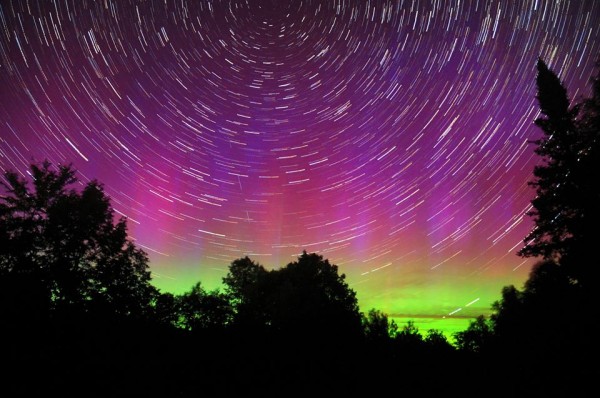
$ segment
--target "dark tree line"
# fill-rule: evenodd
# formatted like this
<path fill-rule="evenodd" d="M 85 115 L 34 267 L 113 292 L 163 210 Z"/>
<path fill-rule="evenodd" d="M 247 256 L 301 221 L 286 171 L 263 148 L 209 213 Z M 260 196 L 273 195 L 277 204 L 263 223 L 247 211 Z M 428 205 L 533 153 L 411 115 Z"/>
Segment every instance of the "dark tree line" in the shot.
<path fill-rule="evenodd" d="M 502 288 L 501 299 L 492 304 L 493 313 L 489 319 L 481 316 L 471 323 L 468 329 L 455 335 L 458 348 L 488 362 L 496 372 L 499 367 L 512 366 L 520 388 L 520 394 L 544 391 L 555 396 L 585 396 L 594 389 L 595 380 L 600 376 L 598 336 L 600 332 L 600 303 L 598 291 L 600 271 L 596 249 L 600 236 L 600 138 L 600 74 L 591 79 L 592 95 L 572 106 L 566 89 L 558 77 L 540 58 L 537 64 L 537 94 L 541 115 L 535 122 L 544 135 L 532 142 L 541 161 L 533 170 L 533 180 L 529 183 L 535 190 L 536 195 L 531 202 L 532 208 L 528 215 L 534 220 L 534 227 L 524 240 L 524 246 L 518 252 L 518 256 L 539 258 L 521 290 L 512 285 Z"/>
<path fill-rule="evenodd" d="M 276 394 L 282 390 L 340 393 L 354 391 L 362 386 L 353 384 L 362 374 L 388 370 L 403 352 L 416 362 L 418 349 L 447 354 L 454 350 L 441 332 L 432 330 L 424 339 L 412 322 L 400 330 L 386 315 L 373 309 L 366 314 L 360 312 L 355 292 L 348 285 L 336 266 L 318 254 L 304 252 L 294 261 L 281 268 L 269 270 L 247 257 L 233 260 L 223 281 L 224 290 L 207 291 L 199 281 L 181 296 L 161 292 L 152 285 L 147 254 L 128 239 L 126 218 L 117 219 L 101 184 L 93 180 L 78 191 L 71 187 L 77 183 L 74 169 L 69 165 L 54 166 L 46 162 L 31 166 L 31 184 L 14 172 L 7 171 L 2 182 L 4 192 L 0 199 L 0 310 L 2 353 L 5 370 L 0 386 L 11 395 L 83 393 L 95 396 L 152 393 L 167 395 L 191 395 L 197 390 L 227 394 L 252 391 Z M 152 373 L 159 377 L 149 384 Z M 365 368 L 364 360 L 375 362 Z"/>
<path fill-rule="evenodd" d="M 75 191 L 76 172 L 70 165 L 54 167 L 47 162 L 31 166 L 31 184 L 11 170 L 4 174 L 0 204 L 0 327 L 2 372 L 0 378 L 0 396 L 62 395 L 99 396 L 146 395 L 177 396 L 252 394 L 283 396 L 305 394 L 342 396 L 390 394 L 398 384 L 402 393 L 424 392 L 429 395 L 456 391 L 456 383 L 469 383 L 462 395 L 478 396 L 494 382 L 493 392 L 509 396 L 538 395 L 579 396 L 589 389 L 600 372 L 598 361 L 598 295 L 596 288 L 599 267 L 593 255 L 600 201 L 599 154 L 600 77 L 592 79 L 592 96 L 572 105 L 558 76 L 539 59 L 537 85 L 541 116 L 535 121 L 544 135 L 533 143 L 542 162 L 534 169 L 531 184 L 536 192 L 529 215 L 536 224 L 517 255 L 540 258 L 522 289 L 505 286 L 490 318 L 477 317 L 466 330 L 456 334 L 453 346 L 439 330 L 419 331 L 412 321 L 400 327 L 377 309 L 361 312 L 354 292 L 336 266 L 318 254 L 304 252 L 283 268 L 269 270 L 247 257 L 233 260 L 223 281 L 223 290 L 207 291 L 199 281 L 181 296 L 163 292 L 152 286 L 147 254 L 128 239 L 126 219 L 117 219 L 101 184 L 94 180 Z"/>

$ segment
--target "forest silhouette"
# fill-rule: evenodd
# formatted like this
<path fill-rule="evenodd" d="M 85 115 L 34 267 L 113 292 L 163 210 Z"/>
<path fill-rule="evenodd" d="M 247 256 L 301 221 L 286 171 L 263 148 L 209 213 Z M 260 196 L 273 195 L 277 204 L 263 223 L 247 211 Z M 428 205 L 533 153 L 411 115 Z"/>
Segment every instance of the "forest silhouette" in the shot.
<path fill-rule="evenodd" d="M 3 369 L 0 374 L 0 393 L 3 397 L 48 395 L 94 397 L 137 395 L 174 397 L 247 395 L 278 396 L 314 395 L 336 396 L 457 393 L 461 396 L 588 396 L 600 374 L 598 343 L 598 266 L 594 250 L 600 223 L 600 74 L 591 79 L 592 95 L 572 105 L 562 81 L 540 58 L 537 63 L 537 97 L 541 116 L 534 122 L 544 134 L 532 143 L 541 162 L 532 171 L 531 187 L 535 190 L 530 216 L 535 226 L 516 255 L 538 259 L 523 287 L 505 286 L 489 317 L 479 316 L 450 342 L 440 330 L 419 331 L 412 321 L 399 326 L 378 309 L 360 310 L 356 295 L 336 266 L 319 254 L 305 252 L 284 267 L 270 270 L 248 257 L 232 260 L 221 289 L 207 291 L 199 281 L 183 294 L 163 293 L 151 283 L 149 257 L 127 237 L 127 219 L 117 218 L 101 183 L 95 180 L 75 191 L 76 172 L 71 165 L 31 164 L 31 183 L 9 169 L 4 174 L 0 204 L 0 326 Z"/>

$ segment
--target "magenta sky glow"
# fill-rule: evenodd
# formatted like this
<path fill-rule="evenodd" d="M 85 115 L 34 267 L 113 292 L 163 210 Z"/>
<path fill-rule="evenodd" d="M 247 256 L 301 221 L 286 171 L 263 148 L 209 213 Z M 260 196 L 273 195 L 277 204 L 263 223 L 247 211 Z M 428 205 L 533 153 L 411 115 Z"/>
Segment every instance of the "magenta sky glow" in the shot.
<path fill-rule="evenodd" d="M 600 2 L 592 1 L 234 1 L 18 1 L 0 2 L 0 167 L 26 174 L 30 162 L 73 163 L 83 183 L 95 178 L 104 184 L 117 214 L 129 217 L 129 233 L 150 256 L 155 285 L 178 294 L 200 280 L 206 287 L 217 287 L 231 261 L 246 255 L 268 267 L 282 267 L 304 250 L 320 253 L 338 266 L 358 293 L 361 310 L 376 307 L 397 318 L 444 319 L 485 314 L 506 283 L 521 286 L 532 263 L 515 255 L 532 224 L 526 215 L 533 192 L 527 185 L 537 159 L 528 140 L 536 138 L 535 64 L 539 55 L 560 75 L 574 100 L 587 93 L 599 51 Z"/>

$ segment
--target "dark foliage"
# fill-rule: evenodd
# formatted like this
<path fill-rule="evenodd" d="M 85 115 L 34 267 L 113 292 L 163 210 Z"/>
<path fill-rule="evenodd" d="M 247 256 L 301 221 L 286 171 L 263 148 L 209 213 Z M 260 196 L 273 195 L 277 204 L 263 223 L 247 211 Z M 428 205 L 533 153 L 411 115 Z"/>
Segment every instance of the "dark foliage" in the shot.
<path fill-rule="evenodd" d="M 55 171 L 47 161 L 40 166 L 32 165 L 33 190 L 15 172 L 7 172 L 3 184 L 6 192 L 5 196 L 0 197 L 0 268 L 2 299 L 0 306 L 4 319 L 15 319 L 11 323 L 26 321 L 20 318 L 26 315 L 29 320 L 95 313 L 106 315 L 144 317 L 150 307 L 155 290 L 150 284 L 147 255 L 127 239 L 126 220 L 120 219 L 115 222 L 112 209 L 101 185 L 94 181 L 87 184 L 80 193 L 67 187 L 76 182 L 74 170 L 69 166 L 61 166 Z"/>
<path fill-rule="evenodd" d="M 555 73 L 540 59 L 537 65 L 537 97 L 542 115 L 535 122 L 543 132 L 542 138 L 534 141 L 536 154 L 540 156 L 542 163 L 536 166 L 533 171 L 534 179 L 529 184 L 536 189 L 536 196 L 532 201 L 533 208 L 528 214 L 535 221 L 535 227 L 525 239 L 526 245 L 519 251 L 519 255 L 527 257 L 538 256 L 555 261 L 564 266 L 569 276 L 583 286 L 590 283 L 594 284 L 599 274 L 599 265 L 591 261 L 593 244 L 599 236 L 596 229 L 600 221 L 600 183 L 600 121 L 600 81 L 597 75 L 592 81 L 592 96 L 571 107 L 567 92 Z"/>
<path fill-rule="evenodd" d="M 512 378 L 506 380 L 500 393 L 540 396 L 587 396 L 600 373 L 597 359 L 600 349 L 597 340 L 599 316 L 597 287 L 600 268 L 594 252 L 594 245 L 598 239 L 600 191 L 600 149 L 600 81 L 598 75 L 592 80 L 593 88 L 592 96 L 571 107 L 567 92 L 557 76 L 542 60 L 538 60 L 537 95 L 542 116 L 534 122 L 542 129 L 543 137 L 533 142 L 536 146 L 535 152 L 541 157 L 542 163 L 534 168 L 534 180 L 529 184 L 536 189 L 536 196 L 532 201 L 533 209 L 528 214 L 535 221 L 535 227 L 525 239 L 526 245 L 518 252 L 520 256 L 542 258 L 533 268 L 522 290 L 509 286 L 503 287 L 501 299 L 492 305 L 493 313 L 489 319 L 478 317 L 467 330 L 456 334 L 458 348 L 467 357 L 477 361 L 485 370 L 478 372 L 479 377 L 493 377 L 511 370 Z"/>
<path fill-rule="evenodd" d="M 69 187 L 76 182 L 75 171 L 69 166 L 60 166 L 56 169 L 47 162 L 31 166 L 32 188 L 14 172 L 6 172 L 2 184 L 4 192 L 0 199 L 0 321 L 6 383 L 1 384 L 10 394 L 39 395 L 85 386 L 98 394 L 111 391 L 100 384 L 126 390 L 140 380 L 119 377 L 126 375 L 118 370 L 149 356 L 142 331 L 148 326 L 156 290 L 150 283 L 147 255 L 127 239 L 126 219 L 115 220 L 109 201 L 99 183 L 91 181 L 79 192 Z"/>
<path fill-rule="evenodd" d="M 382 393 L 384 387 L 370 382 L 379 376 L 394 377 L 398 370 L 415 379 L 422 379 L 417 367 L 441 355 L 451 355 L 455 352 L 440 332 L 430 331 L 425 341 L 412 322 L 401 330 L 381 312 L 372 309 L 367 315 L 360 313 L 355 292 L 350 288 L 336 266 L 318 254 L 303 252 L 296 260 L 279 269 L 267 270 L 247 257 L 232 261 L 224 281 L 225 290 L 208 292 L 198 283 L 181 295 L 160 292 L 151 285 L 147 257 L 127 237 L 126 219 L 114 219 L 113 211 L 101 185 L 93 180 L 78 191 L 68 188 L 76 182 L 74 170 L 69 166 L 52 167 L 48 162 L 40 166 L 32 164 L 33 190 L 13 172 L 6 172 L 4 182 L 5 194 L 0 201 L 0 315 L 2 322 L 3 360 L 8 366 L 0 385 L 7 395 L 115 396 L 130 395 L 196 396 L 199 390 L 211 396 L 259 393 L 265 395 L 323 394 L 339 396 L 361 392 Z M 395 361 L 411 358 L 398 368 Z M 425 350 L 421 360 L 418 353 L 421 348 Z"/>
<path fill-rule="evenodd" d="M 224 291 L 206 291 L 199 281 L 181 296 L 161 292 L 151 286 L 147 255 L 128 239 L 126 219 L 116 219 L 102 185 L 93 180 L 78 191 L 68 188 L 78 181 L 71 166 L 31 165 L 32 188 L 14 172 L 5 172 L 0 207 L 0 328 L 4 371 L 0 379 L 0 395 L 5 396 L 221 396 L 372 396 L 395 393 L 390 383 L 402 385 L 401 393 L 435 395 L 456 391 L 456 384 L 466 384 L 461 396 L 480 396 L 483 390 L 498 396 L 588 396 L 600 374 L 597 337 L 598 301 L 596 290 L 599 268 L 592 249 L 598 235 L 599 171 L 600 79 L 593 79 L 593 95 L 572 107 L 565 88 L 556 75 L 539 59 L 537 82 L 541 117 L 535 121 L 545 135 L 534 143 L 542 161 L 533 171 L 536 194 L 530 214 L 536 224 L 518 255 L 539 258 L 522 289 L 506 285 L 490 317 L 478 316 L 466 330 L 456 333 L 454 347 L 439 330 L 429 330 L 424 336 L 411 320 L 400 329 L 386 314 L 375 309 L 361 314 L 356 295 L 336 266 L 318 254 L 305 252 L 281 269 L 268 270 L 248 257 L 234 259 L 224 280 Z"/>

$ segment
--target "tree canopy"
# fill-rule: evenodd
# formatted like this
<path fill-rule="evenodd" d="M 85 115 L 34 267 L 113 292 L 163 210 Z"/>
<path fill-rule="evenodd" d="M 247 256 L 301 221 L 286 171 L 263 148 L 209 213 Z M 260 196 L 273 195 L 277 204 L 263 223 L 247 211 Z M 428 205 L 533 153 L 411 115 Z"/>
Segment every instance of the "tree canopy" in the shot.
<path fill-rule="evenodd" d="M 528 214 L 535 221 L 535 227 L 525 238 L 525 246 L 519 250 L 518 255 L 526 257 L 540 257 L 558 262 L 568 269 L 569 276 L 581 284 L 594 283 L 599 271 L 598 265 L 589 263 L 594 243 L 598 236 L 597 230 L 600 220 L 600 211 L 598 205 L 600 201 L 600 122 L 600 80 L 597 74 L 592 80 L 592 96 L 582 100 L 573 106 L 561 81 L 542 59 L 537 61 L 537 94 L 541 115 L 535 122 L 544 135 L 533 142 L 536 146 L 535 153 L 540 156 L 542 162 L 533 169 L 534 178 L 529 184 L 536 189 L 536 197 L 531 201 L 532 209 Z"/>
<path fill-rule="evenodd" d="M 542 130 L 542 137 L 532 142 L 536 145 L 535 153 L 540 156 L 540 162 L 533 170 L 534 179 L 529 183 L 537 191 L 528 214 L 534 221 L 534 227 L 524 240 L 525 246 L 518 251 L 519 256 L 538 258 L 522 288 L 518 289 L 512 285 L 502 288 L 501 299 L 492 304 L 493 314 L 487 319 L 481 315 L 466 330 L 455 334 L 459 351 L 481 356 L 491 373 L 504 371 L 509 365 L 517 377 L 516 383 L 521 391 L 536 393 L 544 391 L 559 395 L 572 395 L 590 388 L 597 374 L 597 366 L 591 365 L 597 358 L 597 286 L 600 269 L 594 249 L 598 237 L 600 193 L 600 79 L 598 73 L 592 80 L 592 96 L 582 99 L 572 106 L 567 91 L 558 77 L 540 58 L 537 63 L 537 96 L 541 115 L 534 122 Z M 525 376 L 535 368 L 535 378 Z"/>
<path fill-rule="evenodd" d="M 344 274 L 338 274 L 338 268 L 320 255 L 304 251 L 296 260 L 279 269 L 268 271 L 261 265 L 255 263 L 247 257 L 233 261 L 223 281 L 235 307 L 234 323 L 239 326 L 261 328 L 271 332 L 301 334 L 305 336 L 312 336 L 323 333 L 343 332 L 342 335 L 348 335 L 353 331 L 361 335 L 361 318 L 355 292 L 346 284 Z"/>
<path fill-rule="evenodd" d="M 210 396 L 253 392 L 281 394 L 282 389 L 298 392 L 345 395 L 361 393 L 372 395 L 387 393 L 388 387 L 378 381 L 402 376 L 419 388 L 427 383 L 429 393 L 441 393 L 458 378 L 465 377 L 464 368 L 473 373 L 472 378 L 487 381 L 502 376 L 499 391 L 505 394 L 551 392 L 560 395 L 589 390 L 599 371 L 592 365 L 598 348 L 596 332 L 598 264 L 593 251 L 599 223 L 600 182 L 600 77 L 592 78 L 592 96 L 573 105 L 557 75 L 540 59 L 537 63 L 537 94 L 541 115 L 535 122 L 544 135 L 533 142 L 540 159 L 530 184 L 536 191 L 529 214 L 535 223 L 518 255 L 538 258 L 522 288 L 505 286 L 489 317 L 478 316 L 465 331 L 455 333 L 457 351 L 440 331 L 430 329 L 424 337 L 412 320 L 400 328 L 378 309 L 360 313 L 357 296 L 337 267 L 319 254 L 304 252 L 284 267 L 270 270 L 246 256 L 232 261 L 223 280 L 224 290 L 207 291 L 199 281 L 183 294 L 162 293 L 152 285 L 147 255 L 127 235 L 127 219 L 117 218 L 102 185 L 94 180 L 84 184 L 78 180 L 72 165 L 32 164 L 29 180 L 12 171 L 5 171 L 0 194 L 0 311 L 10 392 L 62 393 L 73 379 L 77 390 L 90 387 L 100 396 L 153 393 L 169 396 L 197 396 L 199 374 L 203 388 Z M 159 368 L 169 376 L 147 384 L 147 375 Z M 41 379 L 34 387 L 19 377 Z"/>
<path fill-rule="evenodd" d="M 146 253 L 137 247 L 127 236 L 126 218 L 115 219 L 113 210 L 101 184 L 94 180 L 86 184 L 80 192 L 70 187 L 78 181 L 71 165 L 60 165 L 55 169 L 48 161 L 40 165 L 31 165 L 32 186 L 15 172 L 7 171 L 1 184 L 5 192 L 0 198 L 0 275 L 2 298 L 1 308 L 15 316 L 22 316 L 23 304 L 28 307 L 26 312 L 30 316 L 35 314 L 78 313 L 103 312 L 123 316 L 145 316 L 156 290 L 150 283 L 151 277 Z"/>

